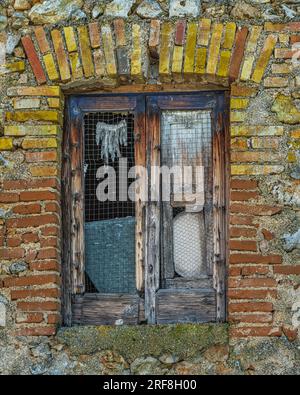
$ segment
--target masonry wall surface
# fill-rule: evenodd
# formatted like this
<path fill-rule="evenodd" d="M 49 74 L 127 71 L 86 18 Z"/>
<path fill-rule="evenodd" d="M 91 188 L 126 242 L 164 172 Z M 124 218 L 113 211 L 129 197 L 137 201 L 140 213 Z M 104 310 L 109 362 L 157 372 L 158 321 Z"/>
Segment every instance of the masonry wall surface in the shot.
<path fill-rule="evenodd" d="M 245 1 L 121 1 L 45 0 L 41 2 L 26 0 L 2 0 L 0 6 L 0 317 L 0 373 L 52 374 L 107 373 L 211 373 L 216 374 L 299 373 L 300 277 L 300 109 L 299 105 L 300 91 L 300 1 Z M 229 260 L 228 265 L 228 324 L 198 327 L 193 325 L 150 328 L 61 328 L 61 184 L 62 142 L 64 105 L 68 94 L 91 91 L 106 92 L 184 91 L 209 89 L 222 88 L 230 90 L 231 175 Z M 146 339 L 146 349 L 131 353 L 116 340 L 120 337 L 131 343 L 133 338 Z M 183 339 L 197 345 L 194 354 L 183 355 L 180 345 Z M 169 341 L 157 352 L 158 333 Z M 78 344 L 89 345 L 78 352 Z"/>

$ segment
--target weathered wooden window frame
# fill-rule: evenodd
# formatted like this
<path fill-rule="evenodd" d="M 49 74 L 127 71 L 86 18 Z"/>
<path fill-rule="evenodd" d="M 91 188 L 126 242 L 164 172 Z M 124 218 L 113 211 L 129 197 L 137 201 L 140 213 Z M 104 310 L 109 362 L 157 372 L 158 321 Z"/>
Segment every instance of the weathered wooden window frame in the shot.
<path fill-rule="evenodd" d="M 211 110 L 213 130 L 213 177 L 214 243 L 215 247 L 213 280 L 216 293 L 216 321 L 221 322 L 226 320 L 226 279 L 228 227 L 227 215 L 228 211 L 229 139 L 228 126 L 229 122 L 228 107 L 228 93 L 223 91 L 196 92 L 187 93 L 109 94 L 71 96 L 66 102 L 65 129 L 63 139 L 62 198 L 63 216 L 63 263 L 62 267 L 63 287 L 63 321 L 66 326 L 74 323 L 73 316 L 78 306 L 89 304 L 85 323 L 98 323 L 90 315 L 99 314 L 101 323 L 105 323 L 100 310 L 106 298 L 99 299 L 99 294 L 84 294 L 84 187 L 83 166 L 84 144 L 83 115 L 88 112 L 111 111 L 130 111 L 134 112 L 135 156 L 135 165 L 148 166 L 160 164 L 159 148 L 160 144 L 160 113 L 164 110 Z M 138 310 L 138 316 L 144 315 L 147 323 L 156 323 L 157 293 L 160 283 L 161 210 L 159 202 L 150 202 L 145 205 L 138 199 L 136 206 L 136 275 L 137 291 L 144 294 L 145 300 L 124 295 L 123 299 L 117 296 L 111 300 L 108 296 L 107 302 L 109 306 L 113 302 L 126 305 Z M 127 317 L 127 323 L 136 323 L 134 318 Z"/>

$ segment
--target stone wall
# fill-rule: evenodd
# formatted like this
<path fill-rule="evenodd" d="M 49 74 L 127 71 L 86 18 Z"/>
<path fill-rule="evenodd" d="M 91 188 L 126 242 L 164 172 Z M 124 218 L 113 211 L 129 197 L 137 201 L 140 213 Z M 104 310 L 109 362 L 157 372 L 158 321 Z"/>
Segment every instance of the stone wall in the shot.
<path fill-rule="evenodd" d="M 170 1 L 114 1 L 48 0 L 41 2 L 26 0 L 2 0 L 0 4 L 0 293 L 0 349 L 6 356 L 0 364 L 0 372 L 54 373 L 106 372 L 107 366 L 114 371 L 140 373 L 146 365 L 153 372 L 168 372 L 258 373 L 266 369 L 272 373 L 299 372 L 300 283 L 300 170 L 299 85 L 300 1 L 256 1 L 206 1 L 202 0 Z M 63 119 L 64 99 L 68 93 L 96 90 L 110 92 L 191 90 L 222 87 L 231 90 L 230 116 L 231 152 L 230 252 L 228 271 L 228 306 L 229 336 L 221 345 L 213 342 L 197 348 L 197 355 L 182 355 L 178 349 L 171 348 L 159 353 L 150 348 L 139 355 L 131 356 L 113 342 L 97 345 L 78 356 L 72 344 L 80 341 L 91 342 L 95 328 L 61 330 L 55 335 L 60 323 L 61 279 L 61 216 L 60 201 Z M 144 329 L 134 328 L 136 337 Z"/>

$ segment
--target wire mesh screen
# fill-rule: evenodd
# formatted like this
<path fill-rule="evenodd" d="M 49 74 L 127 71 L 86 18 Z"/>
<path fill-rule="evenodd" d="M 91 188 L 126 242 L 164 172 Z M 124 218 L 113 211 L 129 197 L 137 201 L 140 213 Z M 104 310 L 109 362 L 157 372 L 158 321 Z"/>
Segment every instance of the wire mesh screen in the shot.
<path fill-rule="evenodd" d="M 206 275 L 213 258 L 213 240 L 212 201 L 213 197 L 212 182 L 213 174 L 212 151 L 212 138 L 211 115 L 210 111 L 166 111 L 162 113 L 161 126 L 161 164 L 170 167 L 176 166 L 178 170 L 174 173 L 182 172 L 182 180 L 172 177 L 170 202 L 164 203 L 172 206 L 171 230 L 172 236 L 172 259 L 176 276 L 191 279 L 196 279 Z M 183 194 L 179 202 L 174 197 L 180 189 Z M 196 198 L 193 202 L 185 196 Z M 185 177 L 187 173 L 191 177 Z"/>
<path fill-rule="evenodd" d="M 134 115 L 129 112 L 100 112 L 84 114 L 84 167 L 85 189 L 85 244 L 86 292 L 117 293 L 134 293 L 135 287 L 135 203 L 128 199 L 124 192 L 127 194 L 128 186 L 127 170 L 134 166 Z M 108 174 L 99 170 L 109 166 L 114 175 L 110 179 L 113 183 L 100 188 L 99 184 L 108 179 Z M 105 194 L 109 194 L 109 198 L 105 200 L 99 195 L 101 190 Z M 120 197 L 122 184 L 123 197 Z"/>

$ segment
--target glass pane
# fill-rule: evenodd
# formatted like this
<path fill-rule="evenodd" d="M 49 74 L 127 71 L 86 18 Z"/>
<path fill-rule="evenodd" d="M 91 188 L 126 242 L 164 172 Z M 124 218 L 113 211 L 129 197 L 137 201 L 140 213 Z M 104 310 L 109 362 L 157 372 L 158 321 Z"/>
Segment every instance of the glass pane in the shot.
<path fill-rule="evenodd" d="M 169 201 L 163 204 L 164 210 L 171 212 L 170 225 L 173 258 L 172 258 L 175 274 L 186 279 L 196 279 L 205 276 L 212 260 L 213 245 L 212 196 L 212 139 L 211 116 L 210 111 L 164 111 L 161 118 L 161 159 L 162 165 L 172 168 L 175 175 L 171 179 L 171 192 Z M 162 185 L 167 185 L 163 180 Z M 162 231 L 166 234 L 166 228 Z"/>
<path fill-rule="evenodd" d="M 119 176 L 124 182 L 124 177 L 120 177 L 122 173 L 134 165 L 134 117 L 132 113 L 126 112 L 118 113 L 111 112 L 87 113 L 84 119 L 85 146 L 84 151 L 85 193 L 85 250 L 86 292 L 117 293 L 135 293 L 135 202 L 120 197 L 120 189 Z M 114 183 L 100 189 L 99 184 L 109 175 L 103 171 L 107 165 L 114 176 Z M 99 197 L 101 192 L 110 193 L 108 200 L 102 202 Z M 123 187 L 127 193 L 128 184 Z"/>

